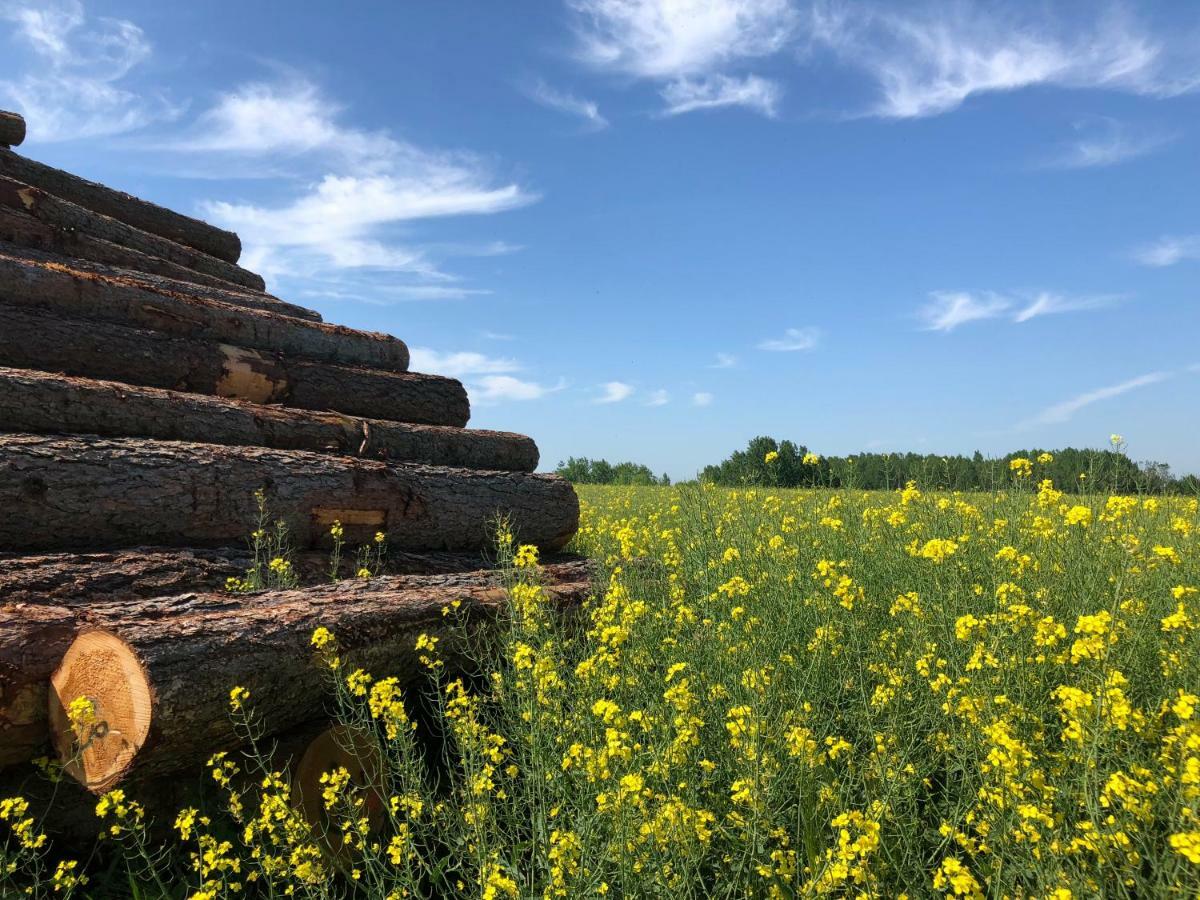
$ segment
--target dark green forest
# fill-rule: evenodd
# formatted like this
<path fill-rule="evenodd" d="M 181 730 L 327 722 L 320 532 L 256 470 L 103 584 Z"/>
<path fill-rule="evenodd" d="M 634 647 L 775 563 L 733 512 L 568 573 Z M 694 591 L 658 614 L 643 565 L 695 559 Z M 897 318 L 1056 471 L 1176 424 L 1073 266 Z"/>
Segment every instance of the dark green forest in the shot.
<path fill-rule="evenodd" d="M 804 445 L 760 435 L 719 463 L 704 467 L 699 479 L 725 486 L 823 487 L 892 490 L 912 481 L 922 488 L 985 492 L 1011 486 L 1019 477 L 1010 466 L 1013 459 L 1028 459 L 1033 467 L 1025 478 L 1036 483 L 1049 477 L 1058 489 L 1073 492 L 1152 493 L 1180 493 L 1200 496 L 1200 478 L 1194 475 L 1174 477 L 1166 464 L 1150 461 L 1136 462 L 1118 448 L 1045 450 L 1040 448 L 1017 450 L 998 458 L 987 458 L 977 451 L 971 456 L 906 453 L 863 453 L 850 456 L 818 456 Z M 558 467 L 557 473 L 578 484 L 645 485 L 670 484 L 666 475 L 656 477 L 647 466 L 629 462 L 610 465 L 607 461 L 573 457 Z"/>

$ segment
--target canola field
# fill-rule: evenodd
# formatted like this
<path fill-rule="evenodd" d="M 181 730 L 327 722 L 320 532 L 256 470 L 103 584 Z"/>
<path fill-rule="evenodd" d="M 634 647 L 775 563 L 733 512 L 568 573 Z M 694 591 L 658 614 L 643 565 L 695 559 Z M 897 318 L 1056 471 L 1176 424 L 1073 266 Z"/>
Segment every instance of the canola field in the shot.
<path fill-rule="evenodd" d="M 373 731 L 386 749 L 388 798 L 380 827 L 339 772 L 329 773 L 324 796 L 336 852 L 298 819 L 279 774 L 256 775 L 254 788 L 237 789 L 239 773 L 266 771 L 264 760 L 221 755 L 209 774 L 224 793 L 223 810 L 181 810 L 172 848 L 150 845 L 140 804 L 130 795 L 100 801 L 133 873 L 178 897 L 299 896 L 545 898 L 560 897 L 1195 897 L 1200 889 L 1200 519 L 1197 498 L 1065 495 L 1043 480 L 1030 460 L 1003 493 L 962 495 L 906 489 L 884 492 L 581 487 L 583 525 L 575 545 L 603 567 L 595 598 L 574 619 L 550 608 L 533 575 L 536 550 L 510 545 L 512 615 L 497 639 L 479 651 L 480 678 L 466 683 L 443 667 L 434 635 L 419 640 L 447 734 L 439 779 L 415 742 L 411 703 L 394 681 L 347 670 L 337 655 L 335 622 L 313 638 L 344 720 Z M 233 688 L 231 712 L 253 726 L 253 698 Z M 21 847 L 9 840 L 14 870 Z"/>

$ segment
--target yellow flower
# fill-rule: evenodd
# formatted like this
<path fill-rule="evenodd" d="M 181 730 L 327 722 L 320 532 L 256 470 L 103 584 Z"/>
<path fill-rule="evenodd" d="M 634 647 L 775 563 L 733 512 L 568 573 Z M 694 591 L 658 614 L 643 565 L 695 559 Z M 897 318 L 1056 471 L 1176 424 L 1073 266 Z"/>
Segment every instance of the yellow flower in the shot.
<path fill-rule="evenodd" d="M 779 457 L 779 453 L 776 451 L 770 451 L 766 453 L 764 458 L 764 462 L 768 464 L 775 462 Z"/>
<path fill-rule="evenodd" d="M 243 710 L 245 701 L 249 700 L 250 696 L 250 692 L 245 688 L 241 686 L 236 686 L 231 689 L 229 696 L 230 707 L 232 712 L 240 712 Z"/>
<path fill-rule="evenodd" d="M 1200 831 L 1192 831 L 1174 834 L 1169 837 L 1169 844 L 1175 852 L 1183 856 L 1191 863 L 1200 865 Z"/>
<path fill-rule="evenodd" d="M 1022 457 L 1018 457 L 1010 460 L 1009 467 L 1012 472 L 1018 477 L 1028 477 L 1032 475 L 1033 467 L 1032 461 L 1027 458 Z"/>
<path fill-rule="evenodd" d="M 311 645 L 320 650 L 323 650 L 330 647 L 336 647 L 336 641 L 333 634 L 326 627 L 322 626 L 314 630 L 311 639 Z"/>

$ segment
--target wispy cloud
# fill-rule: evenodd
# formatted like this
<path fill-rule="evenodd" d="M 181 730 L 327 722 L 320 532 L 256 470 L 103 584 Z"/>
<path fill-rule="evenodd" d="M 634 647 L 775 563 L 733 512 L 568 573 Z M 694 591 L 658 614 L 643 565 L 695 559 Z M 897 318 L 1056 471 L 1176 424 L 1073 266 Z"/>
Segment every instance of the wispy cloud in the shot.
<path fill-rule="evenodd" d="M 601 385 L 601 394 L 593 402 L 600 404 L 607 404 L 620 402 L 626 399 L 634 393 L 634 387 L 626 383 L 618 381 L 611 381 Z"/>
<path fill-rule="evenodd" d="M 490 357 L 484 354 L 469 351 L 441 352 L 428 348 L 415 346 L 410 348 L 410 368 L 414 371 L 443 375 L 449 377 L 461 377 L 469 375 L 507 373 L 520 370 L 521 366 L 515 359 L 504 357 Z"/>
<path fill-rule="evenodd" d="M 693 406 L 698 407 L 706 407 L 711 405 L 714 399 L 714 394 L 707 392 L 697 392 L 692 395 L 691 401 Z"/>
<path fill-rule="evenodd" d="M 666 405 L 670 400 L 670 395 L 668 391 L 664 389 L 658 389 L 651 393 L 645 403 L 646 406 L 655 407 Z"/>
<path fill-rule="evenodd" d="M 881 97 L 869 112 L 886 118 L 913 118 L 949 112 L 974 95 L 1045 85 L 1067 88 L 1098 88 L 1155 96 L 1172 96 L 1200 88 L 1200 70 L 1191 53 L 1175 52 L 1118 6 L 1102 6 L 1091 21 L 1053 17 L 1054 7 L 953 3 L 865 5 L 832 0 L 815 4 L 810 22 L 812 44 L 829 48 L 847 65 L 862 70 L 877 83 Z"/>
<path fill-rule="evenodd" d="M 79 0 L 0 0 L 0 24 L 10 24 L 15 42 L 26 49 L 34 62 L 22 75 L 0 77 L 0 105 L 21 111 L 26 117 L 31 141 L 60 141 L 120 134 L 141 128 L 152 122 L 176 116 L 181 110 L 160 96 L 143 95 L 121 84 L 129 73 L 152 54 L 152 47 L 141 28 L 128 20 L 112 18 L 89 18 Z M 15 68 L 15 60 L 5 59 L 7 69 Z"/>
<path fill-rule="evenodd" d="M 1164 236 L 1152 243 L 1137 249 L 1134 253 L 1134 258 L 1143 265 L 1158 267 L 1167 267 L 1182 261 L 1200 259 L 1200 234 L 1175 236 Z"/>
<path fill-rule="evenodd" d="M 510 375 L 487 375 L 466 382 L 465 386 L 472 404 L 479 405 L 491 405 L 505 401 L 527 401 L 541 399 L 550 394 L 563 390 L 566 386 L 563 380 L 552 386 L 548 386 L 538 382 L 522 380 Z"/>
<path fill-rule="evenodd" d="M 923 323 L 924 330 L 948 332 L 968 323 L 1005 317 L 1016 323 L 1023 323 L 1041 316 L 1097 309 L 1119 302 L 1124 297 L 1113 295 L 1072 296 L 1049 291 L 1027 292 L 1005 295 L 994 292 L 937 291 L 930 294 L 932 300 L 919 310 L 917 316 Z"/>
<path fill-rule="evenodd" d="M 717 352 L 715 362 L 708 367 L 710 368 L 721 369 L 734 367 L 737 363 L 737 358 L 734 354 L 723 352 Z"/>
<path fill-rule="evenodd" d="M 1064 423 L 1080 410 L 1095 403 L 1116 397 L 1137 389 L 1164 381 L 1173 376 L 1171 372 L 1155 371 L 1112 385 L 1086 392 L 1046 408 L 1031 418 L 1021 423 L 1021 427 Z"/>
<path fill-rule="evenodd" d="M 1078 169 L 1106 167 L 1146 155 L 1170 142 L 1173 136 L 1141 127 L 1136 130 L 1130 128 L 1127 124 L 1108 117 L 1094 117 L 1074 123 L 1078 137 L 1061 150 L 1058 154 L 1045 162 L 1042 167 L 1058 169 Z"/>
<path fill-rule="evenodd" d="M 806 327 L 802 328 L 787 328 L 782 337 L 762 340 L 757 346 L 762 350 L 776 352 L 791 352 L 811 350 L 817 346 L 821 335 L 819 330 L 813 327 Z"/>
<path fill-rule="evenodd" d="M 339 108 L 311 83 L 295 77 L 276 83 L 253 83 L 231 90 L 168 147 L 178 152 L 222 156 L 233 160 L 262 159 L 274 167 L 289 164 L 304 185 L 298 197 L 277 206 L 212 199 L 201 205 L 207 217 L 240 233 L 245 246 L 243 263 L 269 277 L 315 278 L 357 269 L 365 289 L 378 299 L 442 299 L 467 296 L 474 292 L 440 269 L 435 256 L 456 255 L 454 247 L 399 243 L 389 236 L 396 225 L 435 218 L 498 213 L 532 203 L 538 198 L 517 184 L 496 179 L 483 160 L 469 153 L 428 150 L 394 138 L 384 132 L 359 129 L 338 121 Z M 501 241 L 479 247 L 459 248 L 458 255 L 494 254 L 512 249 Z M 397 286 L 394 273 L 407 273 L 411 281 Z M 370 273 L 390 273 L 384 279 Z"/>
<path fill-rule="evenodd" d="M 586 130 L 595 131 L 606 129 L 610 123 L 600 112 L 597 103 L 556 88 L 539 78 L 525 86 L 524 91 L 529 98 L 546 107 L 584 119 Z"/>
<path fill-rule="evenodd" d="M 761 77 L 730 71 L 750 61 L 775 54 L 788 43 L 799 20 L 790 0 L 567 0 L 576 15 L 577 55 L 582 61 L 597 68 L 655 82 L 661 86 L 668 114 L 740 104 L 769 115 L 774 113 L 781 88 Z"/>
<path fill-rule="evenodd" d="M 769 118 L 775 117 L 782 92 L 780 86 L 773 81 L 754 75 L 748 75 L 743 77 L 716 74 L 700 79 L 680 79 L 669 84 L 660 92 L 666 104 L 664 115 L 677 115 L 698 110 L 715 109 L 732 106 L 742 106 L 756 111 Z"/>

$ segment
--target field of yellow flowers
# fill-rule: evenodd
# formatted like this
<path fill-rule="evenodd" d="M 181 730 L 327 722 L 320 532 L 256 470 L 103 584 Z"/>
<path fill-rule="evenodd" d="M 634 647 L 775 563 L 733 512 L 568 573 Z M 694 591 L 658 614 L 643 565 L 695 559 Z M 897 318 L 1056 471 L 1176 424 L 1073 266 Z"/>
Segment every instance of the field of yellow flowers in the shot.
<path fill-rule="evenodd" d="M 927 493 L 912 485 L 894 492 L 733 490 L 711 488 L 580 488 L 585 518 L 575 546 L 601 561 L 605 576 L 592 603 L 573 621 L 548 608 L 532 576 L 533 549 L 512 547 L 513 616 L 495 643 L 479 650 L 479 676 L 465 682 L 440 668 L 435 640 L 425 641 L 437 709 L 448 731 L 442 764 L 431 767 L 414 738 L 411 706 L 392 683 L 345 671 L 336 655 L 336 627 L 314 637 L 345 718 L 375 732 L 388 754 L 388 799 L 377 827 L 339 773 L 330 773 L 325 798 L 337 847 L 333 853 L 299 823 L 277 775 L 260 772 L 255 790 L 229 792 L 223 818 L 182 811 L 176 863 L 145 844 L 137 807 L 123 815 L 130 865 L 142 873 L 176 865 L 178 894 L 199 900 L 240 895 L 529 898 L 580 897 L 1196 897 L 1200 886 L 1200 519 L 1196 498 L 1063 495 L 1030 464 L 1014 468 L 1011 489 L 990 495 Z M 226 787 L 255 760 L 215 759 L 213 775 Z M 252 699 L 234 693 L 234 711 L 252 725 Z"/>

